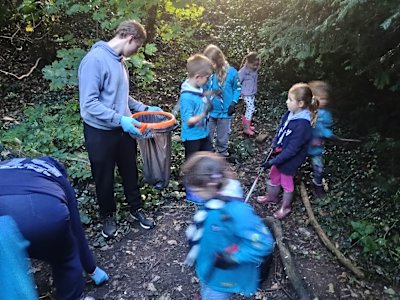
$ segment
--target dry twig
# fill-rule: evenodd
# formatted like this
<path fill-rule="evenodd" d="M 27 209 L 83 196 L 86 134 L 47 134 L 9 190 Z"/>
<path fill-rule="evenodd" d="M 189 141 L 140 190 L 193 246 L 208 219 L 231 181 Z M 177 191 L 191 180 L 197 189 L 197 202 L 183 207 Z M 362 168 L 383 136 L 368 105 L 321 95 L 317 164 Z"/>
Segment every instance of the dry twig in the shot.
<path fill-rule="evenodd" d="M 353 272 L 356 276 L 360 278 L 364 278 L 365 274 L 358 268 L 352 264 L 352 262 L 343 255 L 328 238 L 323 230 L 317 221 L 313 212 L 309 201 L 308 196 L 304 183 L 302 181 L 301 186 L 301 195 L 303 202 L 308 214 L 308 216 L 313 226 L 319 237 L 323 243 L 329 250 L 335 254 L 338 259 L 340 263 Z"/>
<path fill-rule="evenodd" d="M 38 65 L 38 64 L 41 59 L 40 56 L 36 61 L 35 65 L 31 68 L 29 72 L 20 76 L 17 75 L 3 70 L 0 70 L 0 72 L 4 73 L 4 74 L 12 76 L 18 79 L 19 80 L 20 80 L 31 75 L 31 74 Z"/>

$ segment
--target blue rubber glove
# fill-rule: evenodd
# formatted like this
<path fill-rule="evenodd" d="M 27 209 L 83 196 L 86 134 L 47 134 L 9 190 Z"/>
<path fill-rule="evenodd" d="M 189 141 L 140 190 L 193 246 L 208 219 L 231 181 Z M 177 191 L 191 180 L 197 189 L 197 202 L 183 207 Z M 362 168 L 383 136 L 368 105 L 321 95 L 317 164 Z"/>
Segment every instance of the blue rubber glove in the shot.
<path fill-rule="evenodd" d="M 122 116 L 120 121 L 123 131 L 131 134 L 134 135 L 142 136 L 141 132 L 139 130 L 135 125 L 139 126 L 140 127 L 141 125 L 142 124 L 135 119 L 130 117 Z"/>
<path fill-rule="evenodd" d="M 98 267 L 96 267 L 94 272 L 91 274 L 90 275 L 91 279 L 95 282 L 96 285 L 100 285 L 104 283 L 109 280 L 109 276 L 108 275 L 105 271 Z"/>
<path fill-rule="evenodd" d="M 152 112 L 154 112 L 161 111 L 159 112 L 163 111 L 160 107 L 156 106 L 148 106 L 147 109 L 147 111 Z"/>

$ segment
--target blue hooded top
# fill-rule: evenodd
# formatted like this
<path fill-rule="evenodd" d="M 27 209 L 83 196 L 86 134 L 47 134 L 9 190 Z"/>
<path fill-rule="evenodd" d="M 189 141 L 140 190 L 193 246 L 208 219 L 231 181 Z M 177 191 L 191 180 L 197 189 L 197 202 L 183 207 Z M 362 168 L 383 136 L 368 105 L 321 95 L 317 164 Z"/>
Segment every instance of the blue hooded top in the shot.
<path fill-rule="evenodd" d="M 230 180 L 229 184 L 225 187 L 221 193 L 221 197 L 224 201 L 212 199 L 206 202 L 205 207 L 208 212 L 202 228 L 202 235 L 199 242 L 199 250 L 196 262 L 196 271 L 200 280 L 210 288 L 217 291 L 231 293 L 242 293 L 247 296 L 257 291 L 259 280 L 259 266 L 262 262 L 264 257 L 272 253 L 274 245 L 274 240 L 269 230 L 263 223 L 261 219 L 249 204 L 243 202 L 243 191 L 239 182 L 235 180 Z M 214 266 L 216 253 L 224 251 L 229 253 L 238 265 L 228 269 L 221 269 Z M 222 205 L 215 205 L 219 202 Z"/>
<path fill-rule="evenodd" d="M 209 82 L 205 85 L 205 90 L 214 90 L 212 91 L 221 90 L 223 95 L 219 96 L 212 96 L 213 109 L 210 113 L 210 117 L 215 118 L 231 118 L 233 117 L 228 115 L 228 109 L 232 102 L 237 103 L 239 99 L 241 91 L 241 86 L 240 82 L 238 78 L 238 74 L 237 70 L 233 66 L 228 66 L 225 82 L 222 84 L 219 82 L 215 73 L 210 77 Z"/>
<path fill-rule="evenodd" d="M 187 125 L 187 120 L 194 116 L 199 115 L 203 112 L 206 99 L 203 95 L 203 88 L 196 88 L 189 84 L 188 80 L 183 82 L 181 87 L 180 102 L 180 109 L 182 126 L 181 129 L 181 139 L 183 142 L 186 141 L 199 140 L 207 137 L 209 133 L 207 122 L 207 118 L 203 118 L 200 122 L 192 126 Z"/>
<path fill-rule="evenodd" d="M 29 300 L 37 300 L 39 299 L 36 291 L 34 287 L 34 279 L 31 273 L 29 273 L 30 262 L 28 261 L 27 248 L 30 244 L 24 238 L 19 230 L 17 225 L 12 217 L 5 215 L 0 217 L 0 255 L 1 259 L 0 268 L 0 287 L 1 291 L 0 296 L 0 300 L 20 299 Z"/>
<path fill-rule="evenodd" d="M 310 145 L 308 149 L 308 153 L 312 156 L 318 156 L 322 154 L 324 150 L 323 141 L 324 138 L 330 138 L 333 136 L 333 132 L 331 129 L 333 121 L 331 113 L 327 109 L 319 108 L 316 123 L 312 131 L 312 137 Z"/>
<path fill-rule="evenodd" d="M 80 114 L 84 122 L 95 128 L 105 130 L 111 130 L 120 127 L 120 120 L 122 116 L 131 116 L 131 110 L 136 111 L 144 111 L 147 106 L 140 102 L 135 100 L 129 96 L 129 76 L 122 56 L 119 56 L 105 41 L 100 41 L 93 45 L 90 51 L 81 61 L 78 72 L 79 84 Z"/>
<path fill-rule="evenodd" d="M 276 166 L 284 175 L 293 176 L 297 170 L 306 159 L 308 147 L 311 137 L 312 128 L 310 123 L 311 117 L 311 112 L 307 109 L 305 109 L 295 114 L 291 112 L 286 112 L 282 118 L 279 128 L 273 140 L 272 145 L 273 149 L 280 148 L 283 150 L 274 158 L 269 162 Z"/>

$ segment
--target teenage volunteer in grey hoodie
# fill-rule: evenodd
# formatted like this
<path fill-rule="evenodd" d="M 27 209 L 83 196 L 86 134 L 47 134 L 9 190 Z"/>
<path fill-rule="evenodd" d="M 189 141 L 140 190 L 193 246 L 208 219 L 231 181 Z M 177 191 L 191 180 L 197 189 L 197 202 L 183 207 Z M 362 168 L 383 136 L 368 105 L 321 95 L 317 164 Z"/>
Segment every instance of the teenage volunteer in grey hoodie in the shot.
<path fill-rule="evenodd" d="M 100 41 L 95 44 L 81 62 L 79 68 L 79 87 L 80 109 L 81 116 L 84 122 L 84 135 L 92 172 L 96 187 L 96 193 L 103 225 L 102 230 L 102 235 L 108 238 L 117 236 L 117 225 L 115 216 L 116 206 L 114 195 L 114 177 L 115 165 L 117 165 L 123 181 L 124 192 L 126 199 L 130 205 L 130 215 L 134 220 L 138 220 L 143 228 L 149 229 L 154 227 L 154 221 L 146 216 L 143 211 L 138 183 L 137 159 L 137 147 L 136 140 L 130 136 L 141 136 L 141 132 L 136 127 L 142 125 L 136 120 L 129 117 L 132 111 L 157 111 L 161 108 L 146 105 L 129 97 L 129 76 L 123 59 L 136 53 L 146 39 L 146 33 L 144 27 L 136 21 L 124 21 L 118 26 L 115 36 L 108 42 Z"/>

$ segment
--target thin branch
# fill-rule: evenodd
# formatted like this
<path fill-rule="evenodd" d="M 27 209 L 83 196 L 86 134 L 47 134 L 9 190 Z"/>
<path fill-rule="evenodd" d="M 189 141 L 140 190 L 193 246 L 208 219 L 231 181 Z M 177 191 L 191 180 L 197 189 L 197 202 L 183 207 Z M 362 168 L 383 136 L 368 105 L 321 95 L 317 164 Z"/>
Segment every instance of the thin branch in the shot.
<path fill-rule="evenodd" d="M 305 186 L 303 182 L 301 182 L 301 196 L 309 218 L 313 226 L 319 237 L 323 243 L 329 250 L 335 254 L 339 261 L 343 265 L 353 272 L 356 276 L 360 278 L 364 278 L 365 274 L 358 268 L 352 264 L 352 262 L 343 255 L 328 238 L 316 219 L 309 201 L 307 192 Z"/>
<path fill-rule="evenodd" d="M 17 75 L 3 70 L 0 70 L 0 72 L 4 73 L 4 74 L 12 76 L 18 79 L 19 80 L 20 80 L 31 75 L 31 74 L 38 65 L 38 64 L 41 59 L 40 56 L 36 61 L 35 65 L 31 68 L 29 72 L 20 76 Z"/>
<path fill-rule="evenodd" d="M 0 36 L 0 38 L 10 39 L 12 44 L 13 42 L 13 40 L 16 35 L 20 30 L 20 28 L 18 28 L 13 34 L 11 37 L 7 36 Z"/>

